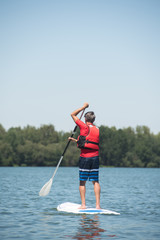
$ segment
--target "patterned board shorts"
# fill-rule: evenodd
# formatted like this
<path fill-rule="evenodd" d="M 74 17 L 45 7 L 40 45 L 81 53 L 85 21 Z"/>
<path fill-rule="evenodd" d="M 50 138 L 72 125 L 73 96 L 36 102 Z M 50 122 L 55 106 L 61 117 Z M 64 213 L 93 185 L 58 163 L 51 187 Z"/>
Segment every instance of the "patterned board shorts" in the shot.
<path fill-rule="evenodd" d="M 82 181 L 87 181 L 89 178 L 89 181 L 94 181 L 98 182 L 99 180 L 99 156 L 95 156 L 97 157 L 92 157 L 88 158 L 80 157 L 79 160 L 79 180 Z"/>

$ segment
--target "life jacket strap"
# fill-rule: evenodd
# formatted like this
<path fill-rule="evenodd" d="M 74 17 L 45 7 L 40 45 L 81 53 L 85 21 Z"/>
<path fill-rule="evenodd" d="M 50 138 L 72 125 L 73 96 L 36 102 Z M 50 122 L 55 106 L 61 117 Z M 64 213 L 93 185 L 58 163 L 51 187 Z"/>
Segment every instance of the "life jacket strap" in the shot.
<path fill-rule="evenodd" d="M 87 140 L 86 139 L 86 143 L 91 143 L 92 144 L 99 145 L 99 143 Z"/>

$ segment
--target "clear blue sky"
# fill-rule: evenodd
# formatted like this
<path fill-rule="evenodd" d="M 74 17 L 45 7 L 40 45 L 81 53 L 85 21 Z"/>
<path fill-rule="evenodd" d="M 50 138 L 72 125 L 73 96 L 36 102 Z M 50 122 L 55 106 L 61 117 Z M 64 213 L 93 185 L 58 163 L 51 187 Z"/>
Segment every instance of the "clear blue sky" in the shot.
<path fill-rule="evenodd" d="M 13 0 L 0 0 L 0 86 L 0 122 L 5 129 L 19 126 L 23 127 L 28 125 L 39 127 L 44 124 L 53 124 L 56 130 L 71 131 L 74 127 L 74 123 L 69 114 L 85 102 L 89 102 L 90 106 L 89 110 L 96 111 L 96 125 L 114 126 L 118 128 L 124 128 L 130 126 L 134 128 L 138 125 L 147 125 L 156 135 L 160 130 L 160 0 L 154 0 L 60 0 Z"/>

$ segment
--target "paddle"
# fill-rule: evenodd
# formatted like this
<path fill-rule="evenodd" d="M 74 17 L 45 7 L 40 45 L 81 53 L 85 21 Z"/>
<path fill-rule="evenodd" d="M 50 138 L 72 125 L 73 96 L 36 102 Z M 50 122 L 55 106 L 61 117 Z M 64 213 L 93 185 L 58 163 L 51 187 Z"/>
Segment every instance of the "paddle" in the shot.
<path fill-rule="evenodd" d="M 68 140 L 68 142 L 63 152 L 57 165 L 52 177 L 41 189 L 39 193 L 39 196 L 44 196 L 48 195 L 48 194 L 50 191 L 53 181 L 53 179 L 56 173 L 61 162 L 68 147 L 71 141 L 72 140 Z M 75 134 L 77 127 L 77 125 L 76 125 L 72 133 L 71 137 L 73 137 L 74 133 Z M 85 110 L 85 108 L 82 112 L 81 117 L 80 115 L 80 119 L 81 119 Z"/>

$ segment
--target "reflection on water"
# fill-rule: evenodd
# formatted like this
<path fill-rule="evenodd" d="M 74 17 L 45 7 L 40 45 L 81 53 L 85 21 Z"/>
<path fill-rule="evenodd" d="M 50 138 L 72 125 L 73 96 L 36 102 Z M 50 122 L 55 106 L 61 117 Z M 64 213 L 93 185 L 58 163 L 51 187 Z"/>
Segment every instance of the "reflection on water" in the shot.
<path fill-rule="evenodd" d="M 100 240 L 102 236 L 102 232 L 103 233 L 107 231 L 101 228 L 100 227 L 99 219 L 98 215 L 93 215 L 95 216 L 90 217 L 86 215 L 82 215 L 82 218 L 81 216 L 79 227 L 75 236 L 72 237 L 72 239 L 82 240 L 89 239 L 98 239 Z M 115 235 L 107 235 L 105 236 L 112 237 L 117 236 Z"/>

